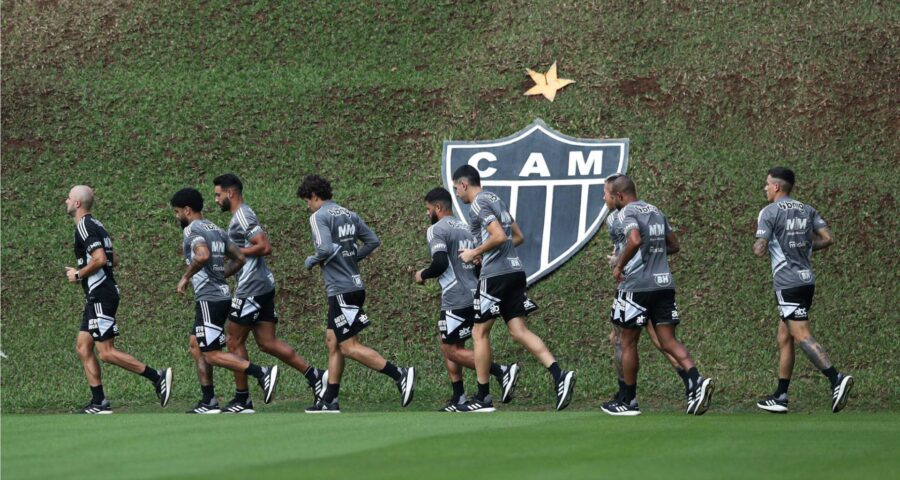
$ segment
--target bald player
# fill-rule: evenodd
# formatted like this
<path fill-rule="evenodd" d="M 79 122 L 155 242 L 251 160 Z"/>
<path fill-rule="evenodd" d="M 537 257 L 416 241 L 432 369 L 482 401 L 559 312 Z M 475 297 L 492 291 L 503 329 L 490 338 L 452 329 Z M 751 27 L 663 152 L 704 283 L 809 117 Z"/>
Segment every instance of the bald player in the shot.
<path fill-rule="evenodd" d="M 113 273 L 113 268 L 118 265 L 118 256 L 114 254 L 112 241 L 103 224 L 94 218 L 91 213 L 95 197 L 92 188 L 79 184 L 71 189 L 65 202 L 67 214 L 75 221 L 74 250 L 77 267 L 67 267 L 65 273 L 69 282 L 81 284 L 85 294 L 85 304 L 82 323 L 77 339 L 76 348 L 91 390 L 92 400 L 77 413 L 87 414 L 113 414 L 109 401 L 105 398 L 100 367 L 94 352 L 95 347 L 101 360 L 145 377 L 152 383 L 162 407 L 168 405 L 172 384 L 172 368 L 156 370 L 115 347 L 115 339 L 119 334 L 116 318 L 120 297 Z"/>

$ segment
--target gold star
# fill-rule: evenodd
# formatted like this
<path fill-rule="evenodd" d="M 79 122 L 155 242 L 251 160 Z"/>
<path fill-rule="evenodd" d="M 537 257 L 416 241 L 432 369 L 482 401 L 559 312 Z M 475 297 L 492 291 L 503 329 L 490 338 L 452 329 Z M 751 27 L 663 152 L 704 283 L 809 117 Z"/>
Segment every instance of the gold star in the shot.
<path fill-rule="evenodd" d="M 527 73 L 536 84 L 524 93 L 524 95 L 536 95 L 541 94 L 546 98 L 552 102 L 558 90 L 574 82 L 574 80 L 564 79 L 557 78 L 557 67 L 555 61 L 546 74 L 539 73 L 527 68 Z"/>

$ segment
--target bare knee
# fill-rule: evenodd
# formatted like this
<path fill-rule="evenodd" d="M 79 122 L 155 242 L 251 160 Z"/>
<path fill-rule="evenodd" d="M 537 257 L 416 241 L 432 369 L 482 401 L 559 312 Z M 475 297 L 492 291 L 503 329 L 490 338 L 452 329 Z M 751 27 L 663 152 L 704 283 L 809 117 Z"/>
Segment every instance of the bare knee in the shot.
<path fill-rule="evenodd" d="M 338 347 L 341 354 L 347 357 L 354 358 L 354 354 L 356 353 L 357 349 L 357 343 L 352 341 L 345 341 L 338 344 Z"/>
<path fill-rule="evenodd" d="M 272 354 L 276 350 L 274 341 L 270 341 L 257 341 L 257 344 L 261 352 L 268 354 Z"/>
<path fill-rule="evenodd" d="M 98 356 L 101 361 L 108 363 L 115 357 L 115 350 L 111 349 L 104 349 L 98 351 Z"/>

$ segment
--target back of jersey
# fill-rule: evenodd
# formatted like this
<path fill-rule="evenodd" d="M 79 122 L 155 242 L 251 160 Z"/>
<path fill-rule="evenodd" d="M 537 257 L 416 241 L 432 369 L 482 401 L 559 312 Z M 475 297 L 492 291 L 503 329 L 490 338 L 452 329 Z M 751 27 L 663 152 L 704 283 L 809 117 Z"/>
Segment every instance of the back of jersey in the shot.
<path fill-rule="evenodd" d="M 183 250 L 186 264 L 191 264 L 193 257 L 193 248 L 199 244 L 205 244 L 210 253 L 210 257 L 206 263 L 191 279 L 196 301 L 221 301 L 230 299 L 230 289 L 224 278 L 226 248 L 230 241 L 224 231 L 212 222 L 206 219 L 199 219 L 192 222 L 184 231 Z"/>
<path fill-rule="evenodd" d="M 639 249 L 625 267 L 624 271 L 625 279 L 621 284 L 620 289 L 626 291 L 649 291 L 675 288 L 675 282 L 667 261 L 667 254 L 666 235 L 672 232 L 665 216 L 657 208 L 642 201 L 635 201 L 625 206 L 619 213 L 619 220 L 622 224 L 622 235 L 626 240 L 631 230 L 639 230 L 642 242 Z"/>
<path fill-rule="evenodd" d="M 813 232 L 828 226 L 814 208 L 790 198 L 786 197 L 762 209 L 758 218 L 758 229 L 755 237 L 768 240 L 774 287 L 777 290 L 815 284 L 815 276 L 811 266 Z"/>
<path fill-rule="evenodd" d="M 469 226 L 455 217 L 449 216 L 443 218 L 429 228 L 427 232 L 430 253 L 433 257 L 436 252 L 447 252 L 449 263 L 447 268 L 438 279 L 442 289 L 442 310 L 454 310 L 472 307 L 474 302 L 474 293 L 477 288 L 477 281 L 473 264 L 466 264 L 461 261 L 457 252 L 461 249 L 470 249 L 475 247 L 475 241 L 469 230 Z"/>
<path fill-rule="evenodd" d="M 512 231 L 511 226 L 514 221 L 507 207 L 500 197 L 491 192 L 484 190 L 477 194 L 470 207 L 469 216 L 470 231 L 476 241 L 479 245 L 489 238 L 487 226 L 495 221 L 499 223 L 507 238 L 505 242 L 491 251 L 484 253 L 482 260 L 481 278 L 489 278 L 505 274 L 525 271 L 512 242 Z"/>

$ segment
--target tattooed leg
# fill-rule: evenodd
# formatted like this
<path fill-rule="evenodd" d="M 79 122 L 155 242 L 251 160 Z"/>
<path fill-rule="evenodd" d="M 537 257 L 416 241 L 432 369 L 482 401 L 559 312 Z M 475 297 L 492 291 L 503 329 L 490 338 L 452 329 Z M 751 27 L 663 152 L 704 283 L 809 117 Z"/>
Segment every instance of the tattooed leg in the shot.
<path fill-rule="evenodd" d="M 810 335 L 798 342 L 800 347 L 804 352 L 809 360 L 820 370 L 825 370 L 831 368 L 832 365 L 828 356 L 821 345 Z"/>
<path fill-rule="evenodd" d="M 621 339 L 621 329 L 615 326 L 609 338 L 612 344 L 614 353 L 614 361 L 617 371 L 618 379 L 624 381 L 624 373 L 622 361 L 622 357 L 623 351 Z"/>

